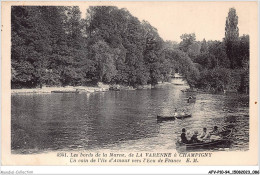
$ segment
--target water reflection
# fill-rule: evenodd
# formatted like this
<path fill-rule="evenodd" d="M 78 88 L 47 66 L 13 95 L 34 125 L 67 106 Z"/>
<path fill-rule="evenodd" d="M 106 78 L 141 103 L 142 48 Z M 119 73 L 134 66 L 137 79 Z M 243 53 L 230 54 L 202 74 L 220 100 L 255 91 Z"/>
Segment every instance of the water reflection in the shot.
<path fill-rule="evenodd" d="M 248 97 L 235 95 L 231 96 L 204 94 L 198 94 L 182 93 L 181 87 L 169 85 L 164 87 L 150 90 L 122 91 L 113 91 L 88 94 L 55 94 L 33 95 L 16 95 L 12 96 L 12 119 L 11 124 L 12 144 L 12 151 L 20 153 L 36 152 L 48 150 L 102 149 L 147 151 L 155 149 L 175 149 L 176 138 L 180 135 L 181 129 L 185 128 L 191 133 L 195 130 L 201 131 L 203 127 L 207 127 L 210 131 L 214 125 L 224 128 L 234 128 L 234 135 L 232 138 L 232 145 L 231 149 L 248 150 L 249 134 Z M 192 117 L 183 120 L 179 120 L 157 123 L 156 115 L 171 115 L 175 110 L 175 108 L 180 109 L 184 108 L 192 112 Z M 186 100 L 189 95 L 196 96 L 196 104 L 189 104 Z"/>

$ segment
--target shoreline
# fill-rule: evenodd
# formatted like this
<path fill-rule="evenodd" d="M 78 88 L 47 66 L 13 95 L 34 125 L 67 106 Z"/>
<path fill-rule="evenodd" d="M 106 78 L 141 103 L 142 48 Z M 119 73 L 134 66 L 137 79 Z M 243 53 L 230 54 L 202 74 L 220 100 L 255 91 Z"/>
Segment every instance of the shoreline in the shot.
<path fill-rule="evenodd" d="M 47 94 L 54 93 L 51 91 L 56 91 L 56 93 L 88 93 L 103 92 L 111 90 L 115 90 L 116 89 L 110 88 L 116 86 L 114 85 L 106 85 L 102 84 L 94 87 L 88 86 L 73 86 L 57 87 L 53 87 L 33 88 L 29 89 L 24 88 L 20 89 L 11 89 L 11 95 L 15 95 L 34 94 Z M 139 85 L 138 87 L 134 88 L 130 86 L 128 86 L 116 85 L 118 90 L 134 90 L 151 89 L 170 84 L 172 84 L 168 82 L 163 82 L 165 83 L 160 83 L 153 86 L 151 85 Z M 240 93 L 236 91 L 226 90 L 226 92 L 218 92 L 218 93 L 210 91 L 203 89 L 197 89 L 193 91 L 189 91 L 189 90 L 188 86 L 181 91 L 184 92 L 204 93 L 209 94 L 223 94 L 227 95 L 234 94 L 243 94 L 245 93 Z"/>
<path fill-rule="evenodd" d="M 45 94 L 52 93 L 52 91 L 69 92 L 81 92 L 90 93 L 97 92 L 108 91 L 109 89 L 109 87 L 99 87 L 81 86 L 68 86 L 64 87 L 45 87 L 41 88 L 23 89 L 11 89 L 11 93 L 12 95 L 17 94 Z"/>
<path fill-rule="evenodd" d="M 57 91 L 61 93 L 64 92 L 64 93 L 68 92 L 75 93 L 79 92 L 80 93 L 86 93 L 103 92 L 111 90 L 111 86 L 112 87 L 116 86 L 119 90 L 135 90 L 146 89 L 150 89 L 164 85 L 170 84 L 172 83 L 166 82 L 162 83 L 160 83 L 154 86 L 148 85 L 141 85 L 136 88 L 130 87 L 132 86 L 114 85 L 106 85 L 102 83 L 98 84 L 99 85 L 94 87 L 88 86 L 74 86 L 56 87 L 50 87 L 34 88 L 28 89 L 30 88 L 15 89 L 11 89 L 11 95 L 26 94 L 48 94 L 53 92 L 51 91 Z"/>

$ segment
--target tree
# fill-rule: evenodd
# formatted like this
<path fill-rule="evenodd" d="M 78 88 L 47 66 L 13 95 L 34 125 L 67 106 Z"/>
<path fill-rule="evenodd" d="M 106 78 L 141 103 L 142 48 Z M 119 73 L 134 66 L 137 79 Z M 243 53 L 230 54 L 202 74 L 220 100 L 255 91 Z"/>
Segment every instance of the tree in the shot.
<path fill-rule="evenodd" d="M 204 52 L 198 55 L 197 56 L 194 61 L 194 62 L 199 64 L 205 69 L 211 69 L 215 67 L 216 65 L 216 57 L 212 54 Z"/>
<path fill-rule="evenodd" d="M 239 57 L 238 62 L 239 63 L 237 63 L 239 67 L 243 67 L 244 63 L 250 62 L 249 61 L 249 57 L 250 53 L 249 48 L 249 35 L 244 35 L 240 37 L 239 40 L 239 46 L 238 46 L 239 48 L 237 54 L 238 59 Z"/>
<path fill-rule="evenodd" d="M 112 52 L 116 51 L 116 58 L 113 63 L 114 63 L 117 71 L 116 75 L 114 77 L 114 81 L 133 85 L 137 83 L 138 77 L 143 80 L 144 70 L 145 72 L 143 61 L 143 54 L 144 42 L 143 40 L 141 24 L 139 20 L 131 15 L 126 9 L 118 9 L 117 7 L 105 6 L 96 6 L 98 7 L 93 7 L 88 10 L 88 17 L 89 21 L 87 21 L 87 30 L 89 34 L 90 46 L 100 41 L 105 42 Z M 94 55 L 90 55 L 91 60 Z"/>
<path fill-rule="evenodd" d="M 230 61 L 227 56 L 226 51 L 226 47 L 224 43 L 219 41 L 208 41 L 208 50 L 209 54 L 214 56 L 215 57 L 215 61 L 214 61 L 215 63 L 211 62 L 213 63 L 212 68 L 216 67 L 216 66 L 220 67 L 229 68 L 230 66 Z"/>
<path fill-rule="evenodd" d="M 236 14 L 236 10 L 234 8 L 230 8 L 229 10 L 228 17 L 226 19 L 225 36 L 225 40 L 230 41 L 238 40 L 239 34 L 239 30 L 237 24 L 238 26 L 238 16 Z"/>
<path fill-rule="evenodd" d="M 180 44 L 179 49 L 183 51 L 183 52 L 187 52 L 189 48 L 189 46 L 193 44 L 196 40 L 196 37 L 194 33 L 190 33 L 192 34 L 184 34 L 179 37 L 183 40 L 180 42 Z"/>
<path fill-rule="evenodd" d="M 108 46 L 106 42 L 102 41 L 98 41 L 98 42 L 93 45 L 92 44 L 91 50 L 92 58 L 96 64 L 95 66 L 97 71 L 96 73 L 97 77 L 98 80 L 102 82 L 102 81 L 108 83 L 111 81 L 116 74 L 115 60 L 117 59 L 115 54 L 114 54 L 112 49 Z"/>
<path fill-rule="evenodd" d="M 29 87 L 36 87 L 36 85 L 45 81 L 44 77 L 47 64 L 46 56 L 48 58 L 51 49 L 50 32 L 47 24 L 43 17 L 43 9 L 40 7 L 31 7 L 13 6 L 11 9 L 11 36 L 12 41 L 11 56 L 13 70 L 16 72 L 16 77 L 12 78 L 12 82 L 13 86 L 16 86 L 15 84 L 19 84 L 18 86 Z"/>
<path fill-rule="evenodd" d="M 200 42 L 195 42 L 191 44 L 188 48 L 187 53 L 192 60 L 194 60 L 196 56 L 200 54 L 201 46 Z"/>
<path fill-rule="evenodd" d="M 226 19 L 225 34 L 225 38 L 226 52 L 228 57 L 230 61 L 230 66 L 232 69 L 236 67 L 238 62 L 236 57 L 236 53 L 238 50 L 238 42 L 237 44 L 239 37 L 239 30 L 237 24 L 238 26 L 238 16 L 236 15 L 236 11 L 234 8 L 230 8 L 229 11 L 228 16 Z"/>
<path fill-rule="evenodd" d="M 227 88 L 230 84 L 231 80 L 232 79 L 230 70 L 225 68 L 216 67 L 216 68 L 208 70 L 208 69 L 203 70 L 200 74 L 201 77 L 197 85 L 198 87 L 206 89 L 213 92 L 223 92 L 223 90 Z"/>
<path fill-rule="evenodd" d="M 163 79 L 163 75 L 161 73 L 161 65 L 163 61 L 164 57 L 161 56 L 163 45 L 163 41 L 160 37 L 158 33 L 156 28 L 152 27 L 147 21 L 143 21 L 142 24 L 144 34 L 143 34 L 145 41 L 144 57 L 144 61 L 149 72 L 149 83 L 154 84 L 159 83 L 157 82 Z"/>
<path fill-rule="evenodd" d="M 81 32 L 83 28 L 81 21 L 81 12 L 78 6 L 74 6 L 70 7 L 66 7 L 65 11 L 66 17 L 65 24 L 64 22 L 65 28 L 65 33 L 67 34 L 68 40 L 68 46 L 76 49 L 80 49 L 82 41 L 82 32 Z"/>
<path fill-rule="evenodd" d="M 69 54 L 71 54 L 71 49 L 68 45 L 68 37 L 66 34 L 66 22 L 67 18 L 66 13 L 67 7 L 44 6 L 42 6 L 41 9 L 42 13 L 42 17 L 46 24 L 45 24 L 50 34 L 48 38 L 45 38 L 50 41 L 50 45 L 51 49 L 47 57 L 47 54 L 43 60 L 48 63 L 46 67 L 43 71 L 43 74 L 39 76 L 43 81 L 39 83 L 51 86 L 56 85 L 66 85 L 70 84 L 73 80 L 68 76 L 69 74 L 64 70 L 71 70 L 66 68 L 68 67 L 72 68 L 71 64 L 73 61 L 73 57 Z"/>
<path fill-rule="evenodd" d="M 208 45 L 206 39 L 205 41 L 205 37 L 201 43 L 201 47 L 200 51 L 201 53 L 206 52 L 207 54 L 208 50 Z"/>
<path fill-rule="evenodd" d="M 179 48 L 179 44 L 175 41 L 166 40 L 163 44 L 163 48 L 166 49 L 178 49 Z"/>

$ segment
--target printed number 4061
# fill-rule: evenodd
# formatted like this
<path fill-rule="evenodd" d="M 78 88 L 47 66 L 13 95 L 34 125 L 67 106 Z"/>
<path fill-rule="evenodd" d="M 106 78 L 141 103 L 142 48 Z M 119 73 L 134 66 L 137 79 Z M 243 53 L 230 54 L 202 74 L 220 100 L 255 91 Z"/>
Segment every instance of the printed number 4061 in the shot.
<path fill-rule="evenodd" d="M 57 157 L 67 157 L 66 153 L 57 153 Z"/>

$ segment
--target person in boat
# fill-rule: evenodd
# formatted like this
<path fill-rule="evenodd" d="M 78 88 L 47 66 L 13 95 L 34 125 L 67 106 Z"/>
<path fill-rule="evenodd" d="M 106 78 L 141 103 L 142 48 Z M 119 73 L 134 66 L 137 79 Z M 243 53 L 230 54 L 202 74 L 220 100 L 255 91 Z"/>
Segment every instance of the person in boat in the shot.
<path fill-rule="evenodd" d="M 196 131 L 198 130 L 194 131 L 194 133 L 189 142 L 190 143 L 201 143 L 201 142 L 198 138 L 198 131 Z"/>
<path fill-rule="evenodd" d="M 192 98 L 192 96 L 189 96 L 187 99 L 187 103 L 189 103 Z"/>
<path fill-rule="evenodd" d="M 175 108 L 174 116 L 178 116 L 177 108 Z"/>
<path fill-rule="evenodd" d="M 188 143 L 189 142 L 186 136 L 186 130 L 184 127 L 182 130 L 181 138 L 181 142 L 184 143 Z"/>
<path fill-rule="evenodd" d="M 205 141 L 209 140 L 210 138 L 210 134 L 211 133 L 207 132 L 207 128 L 203 128 L 203 131 L 201 135 L 199 136 L 200 140 Z"/>
<path fill-rule="evenodd" d="M 185 114 L 185 110 L 182 110 L 181 114 L 179 115 L 184 116 Z"/>
<path fill-rule="evenodd" d="M 190 100 L 196 99 L 194 97 L 190 96 L 189 96 L 187 100 L 188 103 L 193 102 Z"/>
<path fill-rule="evenodd" d="M 217 140 L 221 138 L 220 135 L 220 131 L 219 131 L 217 126 L 214 126 L 213 131 L 210 132 L 210 136 L 211 134 L 210 139 L 213 140 Z"/>
<path fill-rule="evenodd" d="M 219 135 L 220 133 L 220 131 L 219 131 L 217 126 L 214 126 L 213 130 L 209 133 L 212 135 Z"/>

